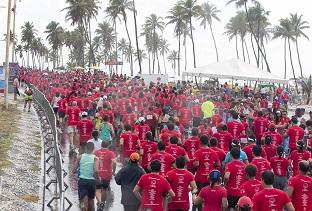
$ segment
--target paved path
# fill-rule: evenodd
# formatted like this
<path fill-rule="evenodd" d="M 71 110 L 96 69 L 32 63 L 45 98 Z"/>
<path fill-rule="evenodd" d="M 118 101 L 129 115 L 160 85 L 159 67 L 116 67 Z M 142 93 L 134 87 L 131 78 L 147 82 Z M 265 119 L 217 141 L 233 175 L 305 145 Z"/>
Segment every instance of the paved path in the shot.
<path fill-rule="evenodd" d="M 41 203 L 40 199 L 41 191 L 41 181 L 42 177 L 41 170 L 41 140 L 40 124 L 34 109 L 32 107 L 31 112 L 23 112 L 23 102 L 19 101 L 17 104 L 17 108 L 20 113 L 20 116 L 17 122 L 17 133 L 12 135 L 14 136 L 13 143 L 11 149 L 7 151 L 8 159 L 11 163 L 11 165 L 3 170 L 0 174 L 2 181 L 2 187 L 0 199 L 0 211 L 32 211 L 41 209 Z M 14 99 L 9 99 L 12 104 Z"/>

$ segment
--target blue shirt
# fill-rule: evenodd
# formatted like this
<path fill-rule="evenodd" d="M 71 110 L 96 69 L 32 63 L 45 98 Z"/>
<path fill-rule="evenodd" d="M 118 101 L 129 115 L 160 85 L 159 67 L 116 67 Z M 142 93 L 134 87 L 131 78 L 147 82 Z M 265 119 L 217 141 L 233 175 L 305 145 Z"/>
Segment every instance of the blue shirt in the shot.
<path fill-rule="evenodd" d="M 244 151 L 240 150 L 240 159 L 239 157 L 240 161 L 244 162 L 242 161 L 248 160 L 247 155 Z M 230 153 L 229 151 L 226 155 L 224 162 L 225 164 L 232 161 L 232 158 Z"/>

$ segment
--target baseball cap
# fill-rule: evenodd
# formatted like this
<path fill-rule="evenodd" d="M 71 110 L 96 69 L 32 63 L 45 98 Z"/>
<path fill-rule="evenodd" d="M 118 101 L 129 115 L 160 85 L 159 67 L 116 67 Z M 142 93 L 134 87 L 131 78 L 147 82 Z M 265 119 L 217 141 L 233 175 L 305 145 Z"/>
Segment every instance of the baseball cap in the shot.
<path fill-rule="evenodd" d="M 143 117 L 139 117 L 138 121 L 141 122 L 145 122 L 145 118 Z"/>
<path fill-rule="evenodd" d="M 107 100 L 107 96 L 103 96 L 103 99 L 106 100 Z"/>
<path fill-rule="evenodd" d="M 88 91 L 87 96 L 92 96 L 92 94 L 93 93 L 89 92 Z"/>
<path fill-rule="evenodd" d="M 212 170 L 209 174 L 209 179 L 212 180 L 219 180 L 221 176 L 221 175 L 220 171 L 216 170 Z"/>
<path fill-rule="evenodd" d="M 241 196 L 243 197 L 239 197 L 241 198 L 239 199 L 237 204 L 239 207 L 243 207 L 247 206 L 252 207 L 253 205 L 253 204 L 250 198 L 246 196 Z"/>
<path fill-rule="evenodd" d="M 83 111 L 81 115 L 84 116 L 88 116 L 88 113 L 84 111 L 84 113 Z"/>
<path fill-rule="evenodd" d="M 135 152 L 130 155 L 130 160 L 133 161 L 139 161 L 140 156 L 139 155 L 139 154 Z"/>
<path fill-rule="evenodd" d="M 239 140 L 233 140 L 231 144 L 233 148 L 234 147 L 240 147 L 241 146 Z"/>

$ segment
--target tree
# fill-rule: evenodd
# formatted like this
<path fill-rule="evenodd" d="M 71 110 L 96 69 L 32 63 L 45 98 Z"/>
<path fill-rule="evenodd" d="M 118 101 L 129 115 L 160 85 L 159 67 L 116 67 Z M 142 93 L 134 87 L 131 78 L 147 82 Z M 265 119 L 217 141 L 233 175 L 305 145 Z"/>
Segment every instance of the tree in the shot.
<path fill-rule="evenodd" d="M 213 19 L 218 21 L 220 22 L 218 15 L 221 11 L 216 8 L 216 6 L 207 2 L 206 2 L 201 5 L 201 9 L 199 13 L 199 17 L 198 17 L 201 21 L 200 25 L 204 27 L 205 30 L 208 24 L 210 29 L 210 30 L 213 40 L 216 53 L 217 63 L 219 60 L 219 58 L 218 51 L 214 35 L 212 27 L 212 23 Z"/>
<path fill-rule="evenodd" d="M 193 25 L 192 20 L 194 17 L 198 17 L 199 13 L 201 9 L 199 5 L 197 4 L 197 0 L 181 0 L 180 2 L 179 0 L 179 5 L 182 7 L 184 15 L 184 20 L 186 20 L 189 25 L 191 38 L 193 51 L 193 60 L 194 68 L 196 68 L 196 59 L 195 48 L 193 32 Z"/>
<path fill-rule="evenodd" d="M 266 57 L 265 56 L 261 47 L 260 43 L 258 39 L 256 39 L 256 36 L 254 32 L 251 20 L 249 16 L 247 4 L 248 0 L 233 0 L 228 0 L 227 5 L 232 4 L 230 3 L 235 3 L 237 8 L 244 6 L 248 23 L 249 25 L 251 36 L 255 38 L 257 45 L 258 48 L 261 54 L 264 58 L 266 65 L 268 73 L 269 72 L 271 72 L 269 64 Z M 250 1 L 253 3 L 258 4 L 260 3 L 256 0 L 249 0 Z"/>
<path fill-rule="evenodd" d="M 159 44 L 160 54 L 163 58 L 163 62 L 165 73 L 166 74 L 167 74 L 166 65 L 165 59 L 165 55 L 169 52 L 169 45 L 167 41 L 167 40 L 162 37 L 160 37 Z"/>
<path fill-rule="evenodd" d="M 19 59 L 21 59 L 22 66 L 26 65 L 25 64 L 23 52 L 23 46 L 20 44 L 18 44 L 15 48 L 15 54 L 18 54 Z"/>
<path fill-rule="evenodd" d="M 176 72 L 176 62 L 180 56 L 179 56 L 177 51 L 174 50 L 170 52 L 167 58 L 168 60 L 172 65 L 173 71 L 174 69 L 174 75 Z"/>
<path fill-rule="evenodd" d="M 137 52 L 140 52 L 139 45 L 138 36 L 137 21 L 137 12 L 135 6 L 135 0 L 133 0 L 133 14 L 134 18 L 135 32 L 136 44 Z M 137 58 L 139 66 L 139 73 L 142 74 L 142 65 L 141 67 L 142 59 L 140 54 L 141 53 L 137 54 Z"/>
<path fill-rule="evenodd" d="M 301 77 L 303 77 L 303 73 L 302 69 L 301 60 L 299 52 L 298 42 L 298 38 L 303 37 L 309 40 L 309 38 L 304 32 L 305 29 L 309 29 L 310 27 L 307 21 L 303 21 L 302 19 L 303 15 L 298 16 L 297 12 L 296 14 L 291 14 L 291 16 L 290 20 L 293 26 L 294 30 L 294 40 L 296 47 L 298 59 L 300 69 Z"/>
<path fill-rule="evenodd" d="M 124 57 L 126 49 L 128 44 L 124 38 L 122 38 L 118 43 L 118 49 L 121 53 L 122 57 L 121 58 L 123 63 L 124 61 Z M 122 64 L 121 73 L 122 75 L 123 66 Z"/>
<path fill-rule="evenodd" d="M 21 40 L 24 45 L 24 48 L 26 52 L 27 60 L 27 67 L 29 67 L 29 54 L 31 49 L 30 48 L 33 40 L 35 36 L 37 31 L 34 27 L 33 23 L 29 22 L 25 22 L 23 26 L 21 28 L 22 32 L 21 33 Z"/>
<path fill-rule="evenodd" d="M 312 89 L 312 76 L 310 73 L 310 76 L 306 78 L 305 77 L 301 78 L 301 82 L 303 91 L 306 95 L 307 99 L 306 104 L 309 105 L 311 99 Z"/>
<path fill-rule="evenodd" d="M 238 41 L 239 29 L 236 16 L 230 19 L 229 23 L 227 23 L 225 27 L 226 31 L 223 33 L 225 34 L 229 37 L 229 41 L 231 41 L 235 36 L 236 53 L 237 59 L 239 59 L 238 45 Z"/>

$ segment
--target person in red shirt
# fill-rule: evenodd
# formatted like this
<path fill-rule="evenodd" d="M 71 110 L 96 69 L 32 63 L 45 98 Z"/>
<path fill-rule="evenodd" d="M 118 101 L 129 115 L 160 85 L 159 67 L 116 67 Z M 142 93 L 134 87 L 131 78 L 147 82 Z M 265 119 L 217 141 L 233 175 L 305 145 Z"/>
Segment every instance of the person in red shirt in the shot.
<path fill-rule="evenodd" d="M 199 133 L 200 136 L 205 135 L 209 137 L 209 138 L 212 137 L 213 133 L 212 128 L 210 126 L 209 120 L 205 119 L 203 119 L 198 127 Z"/>
<path fill-rule="evenodd" d="M 183 106 L 178 112 L 178 115 L 180 122 L 183 126 L 183 127 L 188 128 L 190 125 L 190 121 L 192 117 L 192 113 L 190 108 L 188 108 L 186 102 L 185 103 L 184 101 Z"/>
<path fill-rule="evenodd" d="M 217 144 L 218 142 L 216 138 L 211 138 L 209 142 L 210 143 L 209 147 L 210 145 L 210 148 L 216 152 L 221 163 L 225 160 L 226 154 L 227 153 L 223 152 L 225 151 L 217 147 Z M 217 169 L 221 172 L 222 172 L 222 168 L 221 166 Z"/>
<path fill-rule="evenodd" d="M 98 173 L 97 171 L 98 178 L 98 182 L 96 186 L 96 196 L 98 203 L 98 207 L 103 207 L 104 209 L 106 198 L 106 192 L 109 187 L 110 181 L 115 173 L 116 167 L 116 157 L 115 153 L 107 149 L 109 145 L 109 142 L 105 142 L 103 141 L 101 145 L 103 147 L 94 153 L 98 158 Z"/>
<path fill-rule="evenodd" d="M 65 95 L 61 95 L 61 99 L 57 102 L 58 106 L 58 118 L 60 122 L 61 126 L 62 129 L 64 125 L 63 125 L 66 112 L 67 107 L 68 105 L 67 106 L 67 101 Z"/>
<path fill-rule="evenodd" d="M 102 120 L 104 117 L 105 116 L 107 116 L 109 121 L 108 122 L 112 124 L 114 123 L 114 116 L 113 112 L 109 109 L 108 108 L 107 104 L 103 104 L 103 108 L 99 111 L 99 116 Z"/>
<path fill-rule="evenodd" d="M 231 143 L 233 139 L 233 136 L 227 130 L 227 126 L 222 124 L 219 124 L 217 127 L 217 133 L 213 134 L 213 137 L 217 139 L 218 141 L 218 147 L 225 151 L 227 153 L 229 150 Z"/>
<path fill-rule="evenodd" d="M 164 195 L 169 197 L 170 198 L 174 198 L 175 194 L 171 188 L 169 183 L 164 177 L 160 175 L 161 167 L 161 162 L 158 160 L 153 160 L 150 165 L 151 169 L 151 173 L 143 175 L 138 182 L 133 191 L 134 195 L 141 201 L 141 205 L 140 210 L 141 210 L 164 211 L 163 202 Z"/>
<path fill-rule="evenodd" d="M 240 121 L 239 123 L 238 118 L 239 116 L 237 112 L 234 112 L 232 115 L 233 120 L 232 121 L 227 123 L 226 125 L 227 127 L 227 129 L 229 132 L 234 137 L 232 138 L 239 139 L 241 138 L 241 135 L 245 135 L 245 130 L 244 126 Z"/>
<path fill-rule="evenodd" d="M 255 179 L 257 172 L 258 171 L 256 166 L 252 164 L 248 164 L 245 168 L 246 178 L 247 176 L 247 181 L 243 183 L 241 188 L 242 190 L 242 195 L 249 197 L 251 200 L 255 194 L 256 193 L 262 190 L 263 190 L 263 188 L 262 184 L 259 180 Z"/>
<path fill-rule="evenodd" d="M 290 151 L 295 150 L 296 148 L 296 144 L 298 141 L 303 139 L 304 135 L 304 129 L 298 126 L 298 122 L 297 118 L 292 118 L 291 122 L 292 124 L 292 125 L 287 131 L 284 137 L 286 138 L 289 137 L 289 147 Z"/>
<path fill-rule="evenodd" d="M 276 148 L 277 148 L 276 146 L 272 144 L 272 137 L 270 136 L 266 136 L 265 139 L 263 149 L 266 155 L 266 158 L 270 159 L 271 158 L 275 156 L 276 154 Z"/>
<path fill-rule="evenodd" d="M 165 152 L 169 153 L 170 154 L 174 157 L 176 158 L 181 156 L 184 157 L 187 162 L 189 162 L 189 158 L 184 148 L 180 146 L 178 146 L 178 142 L 179 140 L 176 136 L 172 136 L 170 139 L 170 144 L 166 147 Z"/>
<path fill-rule="evenodd" d="M 193 194 L 193 204 L 195 205 L 204 204 L 202 211 L 219 211 L 226 210 L 228 206 L 227 197 L 227 192 L 225 188 L 220 185 L 221 179 L 221 173 L 217 170 L 212 170 L 209 175 L 209 179 L 210 185 L 205 187 L 200 191 L 199 195 Z"/>
<path fill-rule="evenodd" d="M 68 107 L 66 112 L 67 116 L 67 122 L 68 126 L 67 131 L 69 135 L 70 147 L 71 151 L 72 151 L 79 148 L 79 143 L 76 136 L 78 135 L 77 126 L 79 119 L 81 110 L 77 107 L 77 103 L 74 101 L 73 101 L 71 106 Z"/>
<path fill-rule="evenodd" d="M 268 122 L 267 118 L 263 117 L 263 113 L 262 111 L 258 111 L 258 118 L 257 116 L 254 120 L 253 127 L 254 125 L 254 133 L 256 137 L 257 140 L 261 140 L 262 137 L 264 132 L 266 131 L 268 126 Z"/>
<path fill-rule="evenodd" d="M 272 139 L 272 143 L 271 143 L 272 145 L 277 147 L 278 146 L 282 144 L 282 135 L 280 133 L 276 132 L 276 125 L 274 123 L 270 123 L 268 126 L 268 131 L 263 133 L 262 140 L 266 140 L 265 139 L 266 136 L 270 136 Z"/>
<path fill-rule="evenodd" d="M 265 211 L 270 210 L 279 211 L 283 211 L 284 207 L 287 211 L 295 211 L 295 210 L 292 203 L 291 203 L 290 199 L 286 193 L 280 190 L 273 188 L 274 178 L 274 173 L 270 171 L 266 171 L 262 173 L 261 178 L 264 189 L 261 191 L 255 194 L 252 200 L 253 204 L 252 210 L 255 211 Z"/>
<path fill-rule="evenodd" d="M 159 139 L 165 143 L 167 145 L 168 145 L 171 137 L 174 136 L 178 137 L 180 142 L 181 140 L 181 133 L 179 131 L 175 130 L 175 125 L 173 123 L 169 123 L 167 126 L 167 128 L 166 132 L 162 133 L 159 135 Z"/>
<path fill-rule="evenodd" d="M 252 150 L 254 158 L 253 159 L 252 164 L 254 164 L 257 168 L 258 172 L 257 173 L 256 179 L 260 180 L 260 179 L 262 172 L 269 170 L 271 170 L 271 168 L 270 164 L 268 160 L 262 157 L 261 158 L 262 148 L 260 146 L 256 145 L 255 145 Z"/>
<path fill-rule="evenodd" d="M 93 124 L 93 122 L 89 119 L 88 118 L 88 113 L 86 112 L 82 112 L 82 117 L 80 121 L 78 122 L 77 127 L 79 133 L 80 141 L 80 153 L 83 154 L 85 150 L 85 146 L 89 139 L 90 140 L 92 138 Z"/>
<path fill-rule="evenodd" d="M 127 113 L 124 114 L 122 119 L 122 123 L 125 125 L 129 125 L 133 127 L 134 126 L 136 117 L 135 112 L 134 114 L 131 107 L 127 107 Z"/>
<path fill-rule="evenodd" d="M 146 142 L 141 142 L 140 151 L 142 157 L 141 164 L 145 172 L 149 172 L 148 167 L 149 163 L 151 162 L 151 158 L 154 153 L 156 153 L 157 149 L 157 144 L 154 140 L 154 137 L 153 137 L 151 132 L 147 132 L 146 135 Z"/>
<path fill-rule="evenodd" d="M 222 123 L 222 116 L 220 114 L 220 110 L 218 109 L 216 109 L 214 114 L 212 115 L 211 120 L 211 125 L 212 127 L 216 127 L 218 125 Z"/>
<path fill-rule="evenodd" d="M 278 146 L 276 150 L 276 156 L 272 157 L 270 160 L 270 164 L 272 169 L 274 173 L 274 182 L 273 187 L 279 189 L 283 191 L 286 191 L 287 185 L 287 180 L 288 168 L 290 163 L 287 158 L 284 157 L 284 151 L 282 146 Z"/>
<path fill-rule="evenodd" d="M 120 139 L 120 145 L 122 149 L 122 155 L 127 161 L 132 153 L 137 151 L 137 147 L 140 146 L 140 143 L 138 135 L 136 133 L 132 132 L 132 129 L 130 125 L 126 125 L 125 128 L 126 131 L 121 134 Z"/>
<path fill-rule="evenodd" d="M 204 187 L 209 184 L 208 176 L 211 171 L 221 166 L 220 163 L 217 153 L 213 150 L 208 147 L 209 142 L 209 138 L 206 136 L 202 136 L 200 137 L 200 141 L 201 147 L 195 152 L 194 161 L 194 167 L 198 167 L 195 175 L 195 179 L 197 187 L 199 191 Z M 193 211 L 196 207 L 201 210 L 201 205 L 197 205 L 199 206 L 193 206 Z"/>
<path fill-rule="evenodd" d="M 137 120 L 139 120 L 139 124 L 137 126 L 136 124 L 135 131 L 138 135 L 139 136 L 139 140 L 144 140 L 145 136 L 146 138 L 146 133 L 152 130 L 150 128 L 145 122 L 145 118 L 143 117 L 141 117 Z"/>
<path fill-rule="evenodd" d="M 237 147 L 233 147 L 230 152 L 232 159 L 232 161 L 226 164 L 225 171 L 224 179 L 224 183 L 228 193 L 227 199 L 229 204 L 228 208 L 236 209 L 235 208 L 239 199 L 242 195 L 241 190 L 241 186 L 245 181 L 245 164 L 241 161 L 239 160 L 240 156 L 240 149 Z"/>
<path fill-rule="evenodd" d="M 151 160 L 152 161 L 157 160 L 161 162 L 161 166 L 160 175 L 165 177 L 168 171 L 172 170 L 173 165 L 175 160 L 175 157 L 174 157 L 170 154 L 166 152 L 165 153 L 166 146 L 164 142 L 160 141 L 159 143 L 158 141 L 157 147 L 158 151 L 152 155 Z"/>
<path fill-rule="evenodd" d="M 304 142 L 302 141 L 298 141 L 297 144 L 297 150 L 292 151 L 290 155 L 289 159 L 291 162 L 292 167 L 293 171 L 293 176 L 294 176 L 298 175 L 299 171 L 299 164 L 302 160 L 306 160 L 306 161 L 310 159 L 311 157 L 311 153 L 305 150 Z"/>
<path fill-rule="evenodd" d="M 191 109 L 192 113 L 193 121 L 193 127 L 198 127 L 203 116 L 201 109 L 201 105 L 199 105 L 199 101 L 197 98 L 194 102 L 194 104 Z"/>
<path fill-rule="evenodd" d="M 191 132 L 191 137 L 185 140 L 184 144 L 184 148 L 186 149 L 188 157 L 189 157 L 190 161 L 187 165 L 187 169 L 193 173 L 195 173 L 193 166 L 194 156 L 195 158 L 195 152 L 199 149 L 200 145 L 200 140 L 198 136 L 198 130 L 197 128 L 193 128 Z"/>
<path fill-rule="evenodd" d="M 146 123 L 150 128 L 154 137 L 155 137 L 156 132 L 156 128 L 157 124 L 158 116 L 153 110 L 153 107 L 150 106 L 148 109 L 148 110 L 145 115 Z"/>
<path fill-rule="evenodd" d="M 247 138 L 248 144 L 249 145 L 247 145 L 241 149 L 246 153 L 248 160 L 249 163 L 252 162 L 253 158 L 252 150 L 255 145 L 256 147 L 256 141 L 254 136 L 253 135 Z M 267 157 L 266 153 L 263 149 L 261 155 L 261 156 L 265 158 Z"/>
<path fill-rule="evenodd" d="M 197 189 L 193 174 L 185 169 L 186 162 L 184 157 L 177 157 L 175 163 L 176 167 L 177 168 L 172 170 L 167 173 L 166 177 L 171 186 L 172 189 L 175 194 L 175 196 L 169 204 L 168 202 L 168 211 L 174 211 L 179 210 L 184 211 L 189 210 L 190 206 L 189 199 L 189 189 L 193 192 L 197 192 Z"/>
<path fill-rule="evenodd" d="M 312 178 L 308 176 L 309 168 L 310 170 L 309 162 L 305 161 L 301 161 L 299 164 L 299 175 L 296 176 L 289 179 L 287 192 L 292 201 L 295 210 L 306 211 L 312 210 Z"/>

